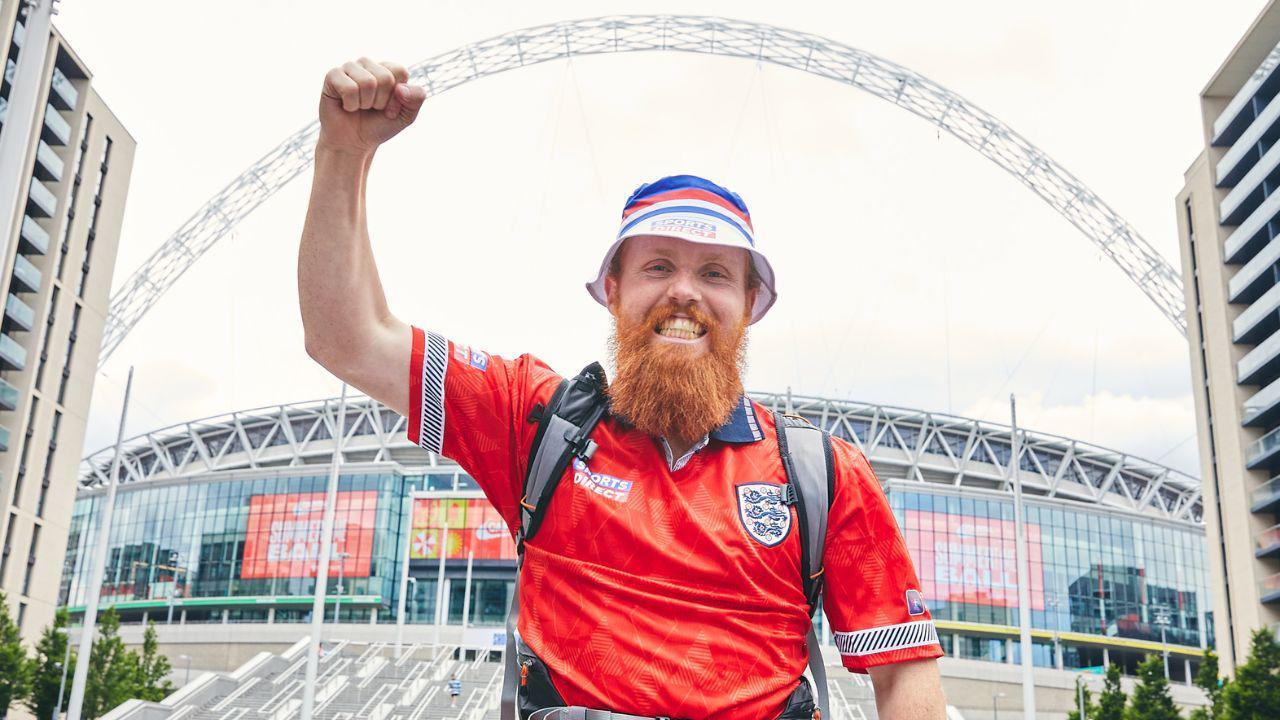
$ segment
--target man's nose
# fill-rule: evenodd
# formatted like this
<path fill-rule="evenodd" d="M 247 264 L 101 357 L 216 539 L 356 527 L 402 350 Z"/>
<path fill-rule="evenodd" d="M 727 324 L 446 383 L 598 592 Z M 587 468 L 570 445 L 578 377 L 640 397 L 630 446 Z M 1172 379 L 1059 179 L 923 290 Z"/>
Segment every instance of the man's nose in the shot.
<path fill-rule="evenodd" d="M 679 305 L 683 305 L 694 302 L 700 302 L 701 296 L 695 277 L 692 273 L 685 271 L 678 271 L 672 275 L 667 292 L 668 298 Z"/>

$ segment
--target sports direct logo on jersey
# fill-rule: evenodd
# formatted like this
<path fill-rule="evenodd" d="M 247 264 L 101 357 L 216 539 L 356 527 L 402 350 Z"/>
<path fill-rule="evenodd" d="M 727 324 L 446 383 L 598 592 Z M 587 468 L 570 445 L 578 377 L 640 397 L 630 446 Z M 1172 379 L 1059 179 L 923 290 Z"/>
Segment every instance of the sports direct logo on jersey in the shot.
<path fill-rule="evenodd" d="M 593 473 L 581 459 L 574 458 L 573 462 L 574 474 L 573 481 L 576 486 L 584 487 L 597 494 L 620 503 L 627 501 L 633 482 L 600 473 Z"/>

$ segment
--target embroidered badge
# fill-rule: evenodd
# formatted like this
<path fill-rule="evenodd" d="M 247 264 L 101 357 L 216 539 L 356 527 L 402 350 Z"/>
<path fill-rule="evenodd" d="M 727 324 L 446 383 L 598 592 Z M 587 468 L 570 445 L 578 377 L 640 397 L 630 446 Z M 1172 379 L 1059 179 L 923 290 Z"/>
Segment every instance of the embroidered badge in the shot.
<path fill-rule="evenodd" d="M 574 471 L 573 478 L 574 484 L 585 488 L 598 495 L 620 503 L 626 501 L 633 486 L 632 481 L 628 481 L 600 473 L 593 472 L 582 460 L 574 457 L 573 464 Z"/>
<path fill-rule="evenodd" d="M 736 490 L 740 520 L 750 536 L 767 547 L 772 547 L 781 543 L 788 535 L 793 520 L 788 507 L 782 503 L 782 485 L 758 482 L 737 485 Z"/>
<path fill-rule="evenodd" d="M 469 364 L 473 367 L 481 371 L 486 371 L 489 357 L 485 352 L 473 348 L 470 353 Z"/>
<path fill-rule="evenodd" d="M 926 611 L 926 606 L 922 595 L 920 591 L 913 589 L 906 590 L 906 603 L 909 616 L 923 615 Z"/>

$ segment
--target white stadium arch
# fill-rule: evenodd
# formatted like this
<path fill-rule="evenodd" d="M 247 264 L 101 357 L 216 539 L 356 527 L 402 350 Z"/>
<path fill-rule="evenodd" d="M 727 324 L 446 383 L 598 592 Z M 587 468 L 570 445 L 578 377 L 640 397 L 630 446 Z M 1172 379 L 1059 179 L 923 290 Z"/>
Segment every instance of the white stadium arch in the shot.
<path fill-rule="evenodd" d="M 463 84 L 509 70 L 575 56 L 648 51 L 674 51 L 743 58 L 783 66 L 836 81 L 869 92 L 935 124 L 1007 171 L 1062 215 L 1108 255 L 1185 337 L 1185 302 L 1180 275 L 1136 230 L 1075 176 L 1013 129 L 966 99 L 914 71 L 870 53 L 822 37 L 763 24 L 713 17 L 662 15 L 628 15 L 568 21 L 509 32 L 446 52 L 410 67 L 411 82 L 425 86 L 430 97 Z M 312 164 L 318 122 L 312 122 L 279 144 L 209 200 L 172 234 L 112 295 L 99 362 L 101 367 L 142 317 L 188 268 L 250 213 Z"/>

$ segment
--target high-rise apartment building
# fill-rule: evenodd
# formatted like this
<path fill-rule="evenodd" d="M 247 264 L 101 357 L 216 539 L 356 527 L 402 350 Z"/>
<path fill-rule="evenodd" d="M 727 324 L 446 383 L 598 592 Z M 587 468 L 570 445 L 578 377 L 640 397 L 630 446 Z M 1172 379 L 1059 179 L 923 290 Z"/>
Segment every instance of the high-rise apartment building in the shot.
<path fill-rule="evenodd" d="M 1274 0 L 1264 9 L 1202 91 L 1200 101 L 1205 148 L 1185 173 L 1185 186 L 1175 199 L 1187 304 L 1187 324 L 1200 447 L 1207 547 L 1213 581 L 1217 649 L 1228 672 L 1247 657 L 1250 635 L 1256 628 L 1280 625 L 1280 191 L 1280 20 L 1280 6 Z"/>
<path fill-rule="evenodd" d="M 0 267 L 0 295 L 4 306 L 0 329 L 0 559 L 0 585 L 26 638 L 31 639 L 50 621 L 55 610 L 78 471 L 135 146 L 134 140 L 91 87 L 92 74 L 55 28 L 51 29 L 38 86 L 37 108 L 20 167 L 0 167 L 0 173 L 19 173 L 21 200 L 12 218 L 0 207 L 0 232 L 9 240 Z M 10 112 L 19 58 L 27 38 L 23 1 L 0 0 L 0 53 L 6 60 L 0 93 L 0 133 L 16 132 L 21 124 Z"/>

